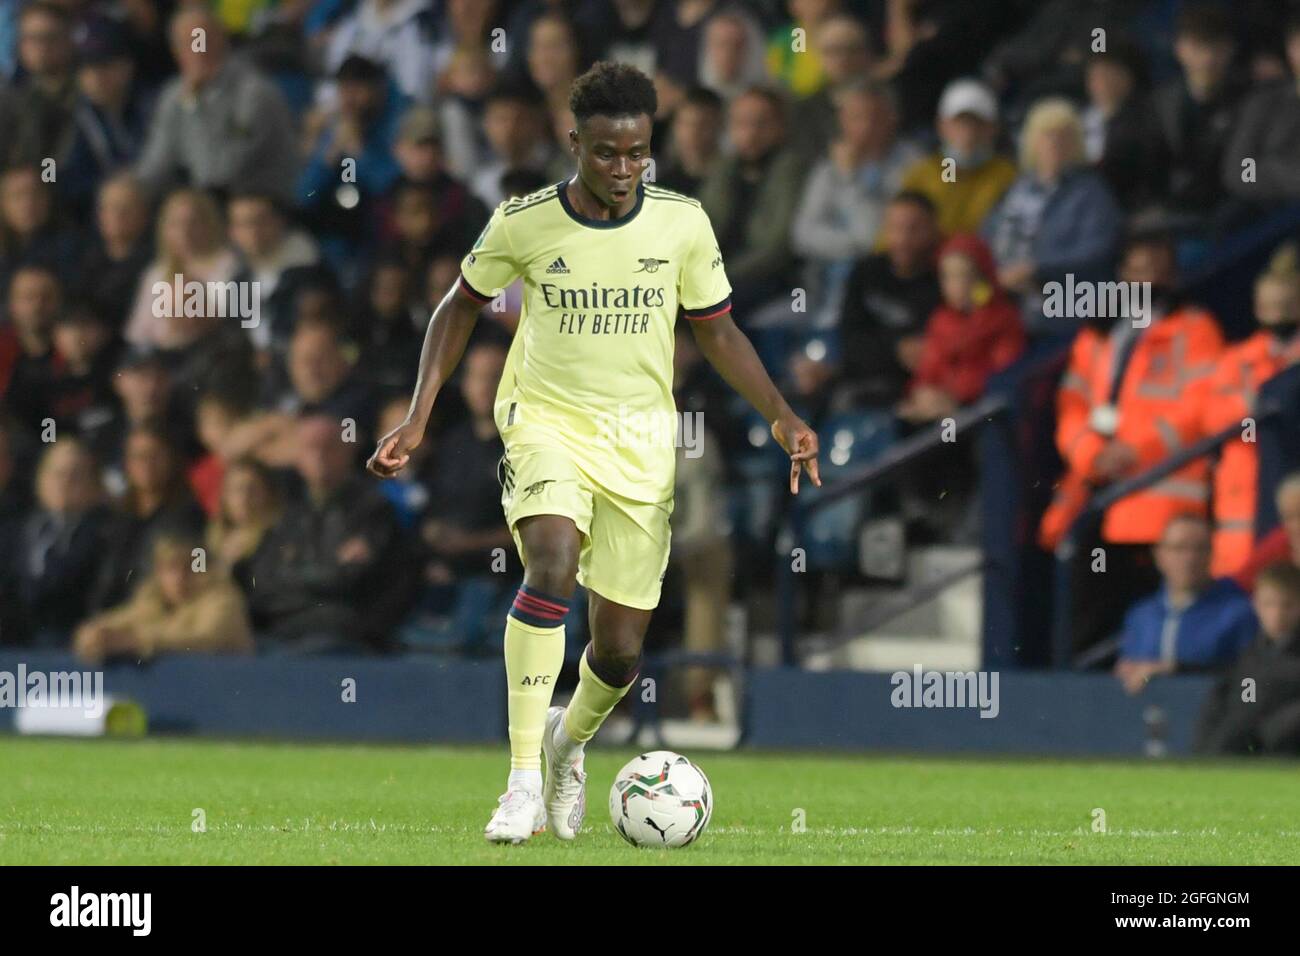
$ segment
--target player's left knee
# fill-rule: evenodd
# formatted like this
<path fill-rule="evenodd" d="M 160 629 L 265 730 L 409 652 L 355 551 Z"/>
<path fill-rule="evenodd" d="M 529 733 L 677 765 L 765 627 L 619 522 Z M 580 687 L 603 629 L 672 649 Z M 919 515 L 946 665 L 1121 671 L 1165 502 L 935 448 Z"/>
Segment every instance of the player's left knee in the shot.
<path fill-rule="evenodd" d="M 592 649 L 588 662 L 596 676 L 609 685 L 619 687 L 624 686 L 634 680 L 640 668 L 642 659 L 639 640 L 635 646 L 618 646 L 611 648 Z"/>

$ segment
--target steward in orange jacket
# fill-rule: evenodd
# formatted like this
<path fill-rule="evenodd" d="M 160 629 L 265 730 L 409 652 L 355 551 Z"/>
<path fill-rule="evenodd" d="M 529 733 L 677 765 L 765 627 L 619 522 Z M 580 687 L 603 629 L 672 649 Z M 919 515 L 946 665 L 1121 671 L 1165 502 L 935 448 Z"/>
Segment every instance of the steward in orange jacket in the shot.
<path fill-rule="evenodd" d="M 1118 319 L 1109 330 L 1103 325 L 1087 325 L 1075 336 L 1068 369 L 1058 390 L 1056 444 L 1068 468 L 1040 525 L 1039 543 L 1051 551 L 1060 543 L 1095 491 L 1106 485 L 1147 469 L 1199 437 L 1196 423 L 1185 409 L 1201 406 L 1224 341 L 1213 315 L 1196 307 L 1182 307 L 1138 329 L 1129 318 Z M 1202 460 L 1193 462 L 1145 490 L 1126 497 L 1109 508 L 1103 518 L 1102 541 L 1120 544 L 1154 544 L 1173 515 L 1187 512 L 1204 514 L 1208 497 L 1209 465 Z"/>
<path fill-rule="evenodd" d="M 1300 338 L 1296 334 L 1300 311 L 1300 290 L 1294 275 L 1265 272 L 1255 284 L 1255 311 L 1262 328 L 1248 339 L 1229 348 L 1219 360 L 1211 385 L 1200 406 L 1189 410 L 1198 417 L 1202 434 L 1208 436 L 1234 425 L 1241 428 L 1241 435 L 1224 443 L 1213 477 L 1215 529 L 1213 541 L 1212 573 L 1217 577 L 1237 574 L 1249 557 L 1253 548 L 1258 476 L 1258 448 L 1253 428 L 1247 431 L 1245 420 L 1253 416 L 1259 391 L 1263 383 L 1300 358 Z"/>

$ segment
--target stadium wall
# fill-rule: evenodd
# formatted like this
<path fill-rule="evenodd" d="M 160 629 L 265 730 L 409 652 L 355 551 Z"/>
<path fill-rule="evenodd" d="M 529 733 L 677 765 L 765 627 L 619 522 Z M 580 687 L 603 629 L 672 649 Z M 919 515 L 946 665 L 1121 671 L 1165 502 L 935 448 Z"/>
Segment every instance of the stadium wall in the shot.
<path fill-rule="evenodd" d="M 895 680 L 893 675 L 850 672 L 815 673 L 793 669 L 768 669 L 749 673 L 748 742 L 755 746 L 774 748 L 858 749 L 939 753 L 958 752 L 1086 756 L 1143 756 L 1151 745 L 1170 755 L 1190 754 L 1197 713 L 1214 680 L 1201 675 L 1156 680 L 1140 698 L 1129 697 L 1111 675 L 1038 672 L 1005 672 L 998 674 L 996 716 L 981 717 L 979 707 L 895 707 L 895 692 L 910 673 Z"/>
<path fill-rule="evenodd" d="M 895 707 L 897 681 L 886 673 L 811 672 L 793 668 L 760 668 L 747 672 L 745 744 L 759 749 L 819 749 L 1084 755 L 1143 755 L 1153 740 L 1171 754 L 1189 753 L 1196 713 L 1212 681 L 1202 676 L 1157 680 L 1141 698 L 1129 698 L 1109 675 L 1012 672 L 998 673 L 996 717 L 981 718 L 978 708 Z M 504 741 L 506 734 L 504 671 L 496 660 L 321 658 L 225 658 L 173 657 L 142 666 L 118 666 L 104 669 L 104 693 L 132 699 L 146 710 L 150 733 L 256 738 L 459 743 Z M 0 655 L 0 671 L 17 675 L 20 662 L 31 672 L 81 671 L 85 666 L 67 655 L 49 653 L 21 655 L 11 651 Z M 15 710 L 0 707 L 0 728 L 11 729 Z M 355 702 L 345 702 L 346 680 L 355 680 Z M 1161 720 L 1149 723 L 1158 707 Z"/>

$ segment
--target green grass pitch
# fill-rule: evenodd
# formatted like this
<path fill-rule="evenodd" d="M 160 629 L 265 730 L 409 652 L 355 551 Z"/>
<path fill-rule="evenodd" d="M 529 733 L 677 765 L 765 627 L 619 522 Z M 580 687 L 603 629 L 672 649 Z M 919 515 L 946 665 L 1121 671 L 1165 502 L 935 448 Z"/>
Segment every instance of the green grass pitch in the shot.
<path fill-rule="evenodd" d="M 897 758 L 826 755 L 695 754 L 713 784 L 716 807 L 710 828 L 694 846 L 675 851 L 637 850 L 625 844 L 610 827 L 605 802 L 612 776 L 634 751 L 598 748 L 589 755 L 589 826 L 574 843 L 562 844 L 547 832 L 521 847 L 487 845 L 480 834 L 505 778 L 504 748 L 447 748 L 266 744 L 150 739 L 135 741 L 22 739 L 0 735 L 0 766 L 5 769 L 0 805 L 0 864 L 783 864 L 822 863 L 985 864 L 1243 864 L 1300 862 L 1300 818 L 1294 767 L 1280 764 Z M 1105 811 L 1105 832 L 1093 832 L 1096 810 Z M 206 832 L 193 832 L 196 810 L 205 817 Z"/>

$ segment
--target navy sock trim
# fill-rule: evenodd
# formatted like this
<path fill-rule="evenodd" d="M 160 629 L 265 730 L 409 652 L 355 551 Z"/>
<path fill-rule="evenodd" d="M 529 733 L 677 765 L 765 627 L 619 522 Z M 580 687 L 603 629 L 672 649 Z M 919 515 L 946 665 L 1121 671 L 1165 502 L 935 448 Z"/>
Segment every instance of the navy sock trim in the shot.
<path fill-rule="evenodd" d="M 546 594 L 525 584 L 519 588 L 509 613 L 509 615 L 526 624 L 541 628 L 551 628 L 561 626 L 570 606 L 570 601 Z"/>

